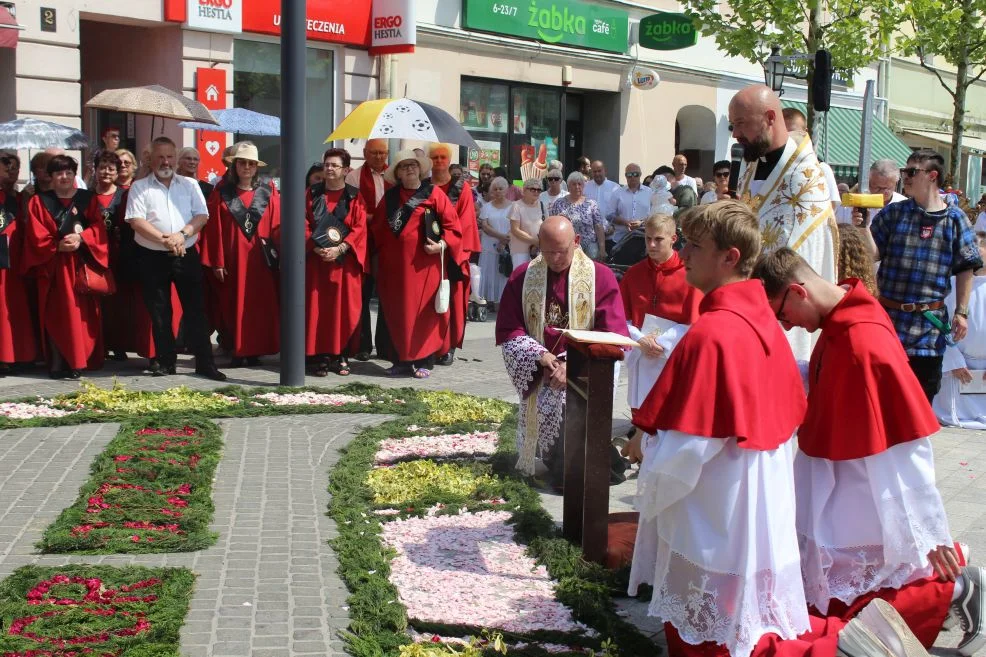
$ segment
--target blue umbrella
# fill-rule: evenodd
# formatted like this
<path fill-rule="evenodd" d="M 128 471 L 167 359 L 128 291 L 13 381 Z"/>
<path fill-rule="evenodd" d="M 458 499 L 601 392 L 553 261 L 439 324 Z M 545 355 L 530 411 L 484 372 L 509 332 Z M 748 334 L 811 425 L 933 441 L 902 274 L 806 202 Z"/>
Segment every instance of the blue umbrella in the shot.
<path fill-rule="evenodd" d="M 86 136 L 79 130 L 56 123 L 30 118 L 22 118 L 0 124 L 0 149 L 36 149 L 59 148 L 73 150 L 89 148 L 89 142 Z"/>
<path fill-rule="evenodd" d="M 205 123 L 185 121 L 178 123 L 180 127 L 196 130 L 206 130 L 262 136 L 280 136 L 280 118 L 263 114 L 242 108 L 232 108 L 223 110 L 212 110 L 212 114 L 219 122 L 218 126 Z"/>

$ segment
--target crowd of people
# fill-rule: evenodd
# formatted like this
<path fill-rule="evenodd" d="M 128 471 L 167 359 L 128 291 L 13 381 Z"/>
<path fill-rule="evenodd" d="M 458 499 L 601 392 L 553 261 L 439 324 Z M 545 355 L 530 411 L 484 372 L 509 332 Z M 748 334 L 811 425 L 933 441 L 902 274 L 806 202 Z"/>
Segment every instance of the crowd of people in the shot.
<path fill-rule="evenodd" d="M 513 271 L 504 290 L 495 334 L 509 375 L 519 395 L 517 470 L 532 476 L 542 471 L 553 488 L 563 489 L 566 328 L 617 332 L 638 342 L 627 363 L 634 433 L 623 454 L 640 463 L 637 532 L 631 562 L 631 595 L 645 582 L 654 588 L 649 613 L 664 622 L 670 655 L 913 657 L 926 655 L 949 615 L 963 627 L 958 652 L 969 657 L 985 645 L 986 569 L 967 565 L 968 549 L 954 542 L 935 479 L 932 437 L 939 429 L 938 415 L 982 417 L 981 395 L 962 395 L 960 389 L 982 375 L 986 354 L 969 331 L 986 324 L 984 289 L 976 285 L 986 248 L 963 210 L 943 191 L 944 161 L 934 150 L 916 150 L 903 167 L 876 161 L 868 175 L 872 190 L 883 195 L 883 210 L 838 224 L 830 176 L 812 150 L 811 140 L 768 88 L 758 85 L 738 92 L 728 108 L 732 132 L 745 154 L 734 199 L 715 198 L 679 213 L 653 214 L 642 220 L 648 257 L 628 270 L 620 282 L 581 248 L 585 240 L 601 243 L 590 222 L 551 213 L 541 227 L 541 256 Z M 589 195 L 577 176 L 574 183 L 574 201 Z M 615 460 L 612 481 L 621 481 Z"/>

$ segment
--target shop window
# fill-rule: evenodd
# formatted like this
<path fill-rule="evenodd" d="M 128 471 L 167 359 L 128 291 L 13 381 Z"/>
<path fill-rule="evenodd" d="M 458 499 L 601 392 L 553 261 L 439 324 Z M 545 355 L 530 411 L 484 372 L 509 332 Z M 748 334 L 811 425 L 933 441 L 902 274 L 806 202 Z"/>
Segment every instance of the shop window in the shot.
<path fill-rule="evenodd" d="M 488 162 L 494 167 L 505 166 L 512 181 L 543 175 L 543 165 L 553 159 L 559 159 L 558 145 L 561 137 L 561 92 L 550 89 L 490 82 L 479 80 L 462 80 L 460 88 L 460 121 L 478 143 L 480 149 L 462 149 L 470 171 L 477 173 L 480 165 Z"/>
<path fill-rule="evenodd" d="M 234 106 L 274 116 L 280 116 L 281 89 L 280 68 L 280 44 L 237 39 L 234 45 Z M 327 127 L 334 125 L 333 96 L 334 72 L 333 51 L 308 47 L 306 54 L 306 139 L 305 152 L 299 156 L 308 164 L 320 161 L 323 153 Z M 280 178 L 281 160 L 281 138 L 236 134 L 235 140 L 249 140 L 257 144 L 261 159 L 269 165 L 264 173 L 275 178 Z"/>

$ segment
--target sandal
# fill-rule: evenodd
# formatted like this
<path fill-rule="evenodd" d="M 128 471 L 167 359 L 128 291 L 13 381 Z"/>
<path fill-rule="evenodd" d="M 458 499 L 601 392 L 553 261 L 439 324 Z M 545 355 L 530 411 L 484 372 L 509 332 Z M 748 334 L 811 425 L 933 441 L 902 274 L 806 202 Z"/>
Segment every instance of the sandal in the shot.
<path fill-rule="evenodd" d="M 423 368 L 418 368 L 413 371 L 412 376 L 417 379 L 425 379 L 429 378 L 431 374 L 431 370 Z"/>
<path fill-rule="evenodd" d="M 345 360 L 340 358 L 329 363 L 326 367 L 329 370 L 340 376 L 349 376 L 350 372 L 349 363 Z"/>

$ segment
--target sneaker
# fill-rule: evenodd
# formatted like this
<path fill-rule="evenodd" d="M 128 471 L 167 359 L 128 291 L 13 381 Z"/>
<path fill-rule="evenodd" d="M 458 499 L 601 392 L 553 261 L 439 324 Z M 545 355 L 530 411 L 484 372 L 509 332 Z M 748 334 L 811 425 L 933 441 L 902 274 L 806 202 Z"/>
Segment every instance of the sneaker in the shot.
<path fill-rule="evenodd" d="M 986 605 L 986 568 L 966 566 L 962 571 L 964 588 L 961 597 L 952 603 L 952 610 L 957 618 L 964 633 L 961 641 L 957 647 L 958 652 L 965 657 L 970 657 L 986 645 L 986 629 L 983 622 L 983 610 Z"/>
<path fill-rule="evenodd" d="M 862 611 L 843 628 L 839 635 L 838 650 L 853 657 L 930 657 L 928 652 L 909 628 L 898 612 L 885 600 L 877 598 L 865 606 Z"/>

